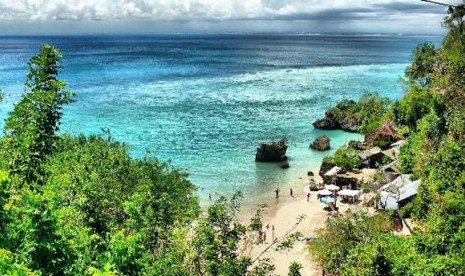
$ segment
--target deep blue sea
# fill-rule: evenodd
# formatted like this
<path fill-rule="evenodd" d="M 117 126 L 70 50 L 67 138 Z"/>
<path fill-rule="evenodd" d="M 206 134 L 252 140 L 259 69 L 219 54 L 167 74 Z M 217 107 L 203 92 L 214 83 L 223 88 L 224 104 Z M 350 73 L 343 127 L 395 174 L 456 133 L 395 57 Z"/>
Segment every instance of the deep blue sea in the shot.
<path fill-rule="evenodd" d="M 199 196 L 205 200 L 209 194 L 230 194 L 236 190 L 243 190 L 248 199 L 271 195 L 276 187 L 288 187 L 302 182 L 308 170 L 315 170 L 323 157 L 350 139 L 360 139 L 360 135 L 334 131 L 322 131 L 314 129 L 311 123 L 324 114 L 325 109 L 344 98 L 356 99 L 365 91 L 378 91 L 382 95 L 395 99 L 402 95 L 404 89 L 399 81 L 409 61 L 413 48 L 420 42 L 429 41 L 439 44 L 443 37 L 430 36 L 267 35 L 168 35 L 143 37 L 0 37 L 0 87 L 7 97 L 1 104 L 0 116 L 2 121 L 22 94 L 28 59 L 37 53 L 42 43 L 51 43 L 63 52 L 63 68 L 61 76 L 77 94 L 76 102 L 66 107 L 62 131 L 72 133 L 98 133 L 103 128 L 110 128 L 115 138 L 128 144 L 134 156 L 141 157 L 147 150 L 163 161 L 170 161 L 174 166 L 188 170 L 192 181 L 199 186 Z M 288 152 L 291 169 L 283 170 L 272 164 L 258 164 L 254 162 L 256 147 L 262 142 L 279 139 L 286 136 L 290 145 Z M 333 150 L 322 153 L 309 150 L 309 143 L 316 137 L 324 133 L 331 137 Z"/>

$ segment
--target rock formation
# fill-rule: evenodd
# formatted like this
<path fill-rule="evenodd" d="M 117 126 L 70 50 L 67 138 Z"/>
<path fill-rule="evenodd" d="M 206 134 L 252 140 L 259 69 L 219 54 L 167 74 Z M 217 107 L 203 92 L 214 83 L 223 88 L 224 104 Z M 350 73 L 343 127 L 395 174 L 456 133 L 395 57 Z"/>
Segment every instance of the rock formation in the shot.
<path fill-rule="evenodd" d="M 284 138 L 277 142 L 265 143 L 261 144 L 257 149 L 255 160 L 259 162 L 281 162 L 287 160 L 286 153 L 288 147 L 286 143 L 286 139 Z"/>
<path fill-rule="evenodd" d="M 361 123 L 359 119 L 355 118 L 350 115 L 342 115 L 338 114 L 331 109 L 325 112 L 325 117 L 316 120 L 312 125 L 316 128 L 330 130 L 340 129 L 353 132 L 357 131 L 360 124 Z"/>
<path fill-rule="evenodd" d="M 330 148 L 330 140 L 328 136 L 324 135 L 325 136 L 321 136 L 315 139 L 309 147 L 315 150 L 322 151 L 329 150 Z"/>

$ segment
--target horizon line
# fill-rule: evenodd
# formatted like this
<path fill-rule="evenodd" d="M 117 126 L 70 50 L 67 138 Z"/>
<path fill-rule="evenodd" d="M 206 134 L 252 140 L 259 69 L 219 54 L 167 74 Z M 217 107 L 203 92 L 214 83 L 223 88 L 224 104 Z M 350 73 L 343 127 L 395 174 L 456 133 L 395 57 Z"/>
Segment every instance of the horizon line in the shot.
<path fill-rule="evenodd" d="M 0 35 L 1 38 L 16 37 L 93 37 L 97 36 L 110 37 L 122 36 L 131 37 L 139 37 L 162 36 L 175 36 L 190 35 L 194 36 L 201 35 L 209 36 L 210 35 L 285 35 L 308 36 L 444 36 L 446 33 L 401 33 L 385 32 L 387 33 L 379 32 L 169 32 L 165 33 L 96 33 L 52 34 L 22 34 Z"/>

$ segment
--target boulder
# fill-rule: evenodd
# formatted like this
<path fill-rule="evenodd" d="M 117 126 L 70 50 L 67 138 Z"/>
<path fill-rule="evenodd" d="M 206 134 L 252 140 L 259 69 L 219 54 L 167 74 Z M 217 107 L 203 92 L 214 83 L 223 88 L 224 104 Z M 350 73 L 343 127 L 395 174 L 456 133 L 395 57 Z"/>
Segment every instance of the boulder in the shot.
<path fill-rule="evenodd" d="M 354 132 L 358 131 L 358 127 L 360 123 L 360 120 L 353 118 L 343 118 L 343 119 L 339 121 L 340 127 L 342 130 L 351 131 L 349 132 Z"/>
<path fill-rule="evenodd" d="M 332 130 L 339 129 L 340 127 L 340 125 L 338 121 L 333 118 L 324 117 L 324 118 L 317 119 L 312 125 L 316 128 L 321 129 L 328 130 Z"/>
<path fill-rule="evenodd" d="M 259 162 L 281 162 L 287 160 L 286 153 L 288 147 L 286 143 L 286 139 L 284 138 L 277 142 L 265 143 L 261 144 L 257 149 L 255 160 Z"/>
<path fill-rule="evenodd" d="M 308 171 L 307 174 L 307 176 L 314 176 L 314 173 L 312 171 Z"/>
<path fill-rule="evenodd" d="M 315 139 L 309 147 L 315 150 L 322 151 L 329 150 L 330 148 L 330 140 L 328 136 L 324 135 L 325 136 L 321 136 Z"/>
<path fill-rule="evenodd" d="M 280 168 L 285 169 L 286 169 L 290 168 L 290 166 L 288 162 L 286 161 L 284 161 L 279 164 Z"/>

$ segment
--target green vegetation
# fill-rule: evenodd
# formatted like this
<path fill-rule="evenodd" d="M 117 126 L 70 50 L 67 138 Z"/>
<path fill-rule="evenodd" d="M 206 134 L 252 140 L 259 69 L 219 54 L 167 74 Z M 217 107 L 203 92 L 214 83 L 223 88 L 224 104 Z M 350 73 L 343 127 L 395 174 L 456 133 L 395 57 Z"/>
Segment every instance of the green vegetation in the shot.
<path fill-rule="evenodd" d="M 292 262 L 289 268 L 289 272 L 288 275 L 291 276 L 301 276 L 300 269 L 304 267 L 299 263 L 295 262 Z"/>
<path fill-rule="evenodd" d="M 357 155 L 361 152 L 349 146 L 342 146 L 333 154 L 335 155 L 327 156 L 323 159 L 323 162 L 331 163 L 336 165 L 346 170 L 350 170 L 358 168 L 361 166 L 362 162 L 361 158 Z"/>
<path fill-rule="evenodd" d="M 373 132 L 386 118 L 386 114 L 389 109 L 391 101 L 387 98 L 380 97 L 378 93 L 374 92 L 375 93 L 364 93 L 358 101 L 348 100 L 343 100 L 334 107 L 330 108 L 326 113 L 329 114 L 337 121 L 350 126 L 349 129 L 352 129 L 362 133 L 366 133 Z"/>
<path fill-rule="evenodd" d="M 390 112 L 397 127 L 405 137 L 406 143 L 402 146 L 399 158 L 404 172 L 412 173 L 422 181 L 417 197 L 400 211 L 404 215 L 409 215 L 415 220 L 416 228 L 410 237 L 396 236 L 391 233 L 392 218 L 385 214 L 370 216 L 360 213 L 351 213 L 328 221 L 318 240 L 311 245 L 311 252 L 319 259 L 330 274 L 353 275 L 464 275 L 465 267 L 465 166 L 465 92 L 465 59 L 464 4 L 455 8 L 451 7 L 444 24 L 449 30 L 441 47 L 436 49 L 432 44 L 421 44 L 414 50 L 412 65 L 406 69 L 407 87 L 405 96 L 393 104 Z"/>

